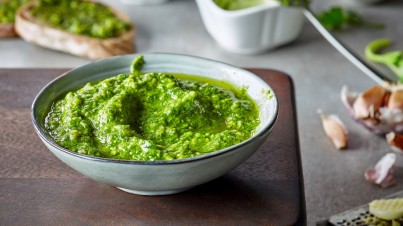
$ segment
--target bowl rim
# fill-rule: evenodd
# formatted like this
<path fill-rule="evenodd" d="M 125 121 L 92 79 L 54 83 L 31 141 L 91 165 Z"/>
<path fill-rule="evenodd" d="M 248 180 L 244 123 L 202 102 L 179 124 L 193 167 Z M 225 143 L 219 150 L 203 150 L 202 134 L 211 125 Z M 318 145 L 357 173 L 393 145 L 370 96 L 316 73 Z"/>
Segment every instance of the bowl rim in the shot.
<path fill-rule="evenodd" d="M 279 105 L 277 96 L 271 86 L 261 78 L 255 74 L 245 69 L 226 63 L 202 57 L 184 54 L 170 53 L 138 53 L 134 54 L 124 55 L 97 60 L 69 70 L 63 73 L 48 83 L 41 89 L 34 99 L 31 106 L 31 120 L 34 126 L 35 131 L 43 141 L 52 146 L 55 150 L 60 151 L 66 154 L 86 160 L 109 163 L 140 165 L 168 165 L 188 163 L 211 158 L 228 153 L 236 149 L 247 145 L 265 136 L 274 126 L 277 121 L 279 109 Z M 244 141 L 229 147 L 204 154 L 188 158 L 169 160 L 158 160 L 152 161 L 116 159 L 92 156 L 78 153 L 60 146 L 55 142 L 42 130 L 37 118 L 34 113 L 35 111 L 37 101 L 39 98 L 46 90 L 60 79 L 69 75 L 69 73 L 99 62 L 112 60 L 117 58 L 131 56 L 135 57 L 140 55 L 147 56 L 153 55 L 176 56 L 190 58 L 200 61 L 204 61 L 212 63 L 218 64 L 248 73 L 267 85 L 273 94 L 271 98 L 274 102 L 274 115 L 269 119 L 269 123 L 260 131 Z"/>
<path fill-rule="evenodd" d="M 281 4 L 275 1 L 264 0 L 262 1 L 267 1 L 261 4 L 246 8 L 237 10 L 226 10 L 220 7 L 215 3 L 211 0 L 198 0 L 196 1 L 201 3 L 199 4 L 206 4 L 211 9 L 215 12 L 223 15 L 231 17 L 231 16 L 235 17 L 240 16 L 245 16 L 251 14 L 252 14 L 270 9 L 273 9 L 281 7 Z"/>

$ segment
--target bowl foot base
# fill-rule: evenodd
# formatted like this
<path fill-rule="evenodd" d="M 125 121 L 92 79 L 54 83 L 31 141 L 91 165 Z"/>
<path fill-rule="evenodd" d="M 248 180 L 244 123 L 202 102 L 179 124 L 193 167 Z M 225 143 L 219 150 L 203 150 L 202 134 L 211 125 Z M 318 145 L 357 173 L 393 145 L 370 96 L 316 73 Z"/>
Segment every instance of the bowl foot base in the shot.
<path fill-rule="evenodd" d="M 190 187 L 182 189 L 167 190 L 155 191 L 146 191 L 129 189 L 118 187 L 117 188 L 121 190 L 132 194 L 150 196 L 167 195 L 168 195 L 179 193 L 190 189 L 193 187 Z"/>

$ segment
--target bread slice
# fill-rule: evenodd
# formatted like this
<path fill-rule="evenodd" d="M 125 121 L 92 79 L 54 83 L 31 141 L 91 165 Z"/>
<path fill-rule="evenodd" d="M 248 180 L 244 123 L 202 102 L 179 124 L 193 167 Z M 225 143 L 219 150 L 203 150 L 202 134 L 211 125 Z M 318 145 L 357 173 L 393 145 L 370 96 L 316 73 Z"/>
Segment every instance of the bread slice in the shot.
<path fill-rule="evenodd" d="M 14 28 L 14 24 L 12 23 L 0 23 L 0 38 L 9 38 L 16 37 L 18 36 Z"/>
<path fill-rule="evenodd" d="M 29 2 L 21 7 L 17 12 L 16 17 L 15 28 L 18 34 L 25 40 L 48 48 L 65 52 L 90 59 L 99 59 L 113 56 L 129 54 L 134 52 L 135 25 L 130 22 L 130 19 L 123 13 L 111 8 L 111 9 L 119 19 L 128 22 L 132 25 L 130 29 L 122 33 L 116 37 L 104 39 L 96 38 L 75 34 L 52 27 L 37 20 L 32 13 L 32 9 L 36 6 L 36 2 Z"/>

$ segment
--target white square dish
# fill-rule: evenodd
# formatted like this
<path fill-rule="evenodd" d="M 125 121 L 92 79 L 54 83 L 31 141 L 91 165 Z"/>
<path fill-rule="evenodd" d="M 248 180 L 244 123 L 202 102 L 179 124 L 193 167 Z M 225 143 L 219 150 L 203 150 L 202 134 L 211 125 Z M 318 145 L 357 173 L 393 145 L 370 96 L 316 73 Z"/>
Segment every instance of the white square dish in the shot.
<path fill-rule="evenodd" d="M 269 0 L 260 5 L 244 9 L 231 11 L 225 10 L 216 5 L 213 0 L 196 0 L 198 6 L 205 26 L 207 30 L 210 34 L 221 47 L 231 52 L 243 54 L 253 54 L 262 52 L 290 42 L 296 39 L 300 33 L 304 21 L 304 17 L 301 9 L 290 7 L 282 7 L 278 2 Z"/>

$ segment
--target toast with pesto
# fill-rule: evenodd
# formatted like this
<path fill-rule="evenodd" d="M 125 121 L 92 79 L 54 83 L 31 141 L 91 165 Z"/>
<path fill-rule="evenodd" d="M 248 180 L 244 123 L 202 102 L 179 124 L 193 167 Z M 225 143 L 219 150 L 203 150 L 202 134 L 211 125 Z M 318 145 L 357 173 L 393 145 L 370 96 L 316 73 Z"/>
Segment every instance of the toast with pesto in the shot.
<path fill-rule="evenodd" d="M 124 13 L 105 5 L 97 2 L 81 0 L 37 0 L 25 4 L 17 10 L 16 17 L 15 28 L 18 34 L 25 40 L 47 48 L 65 52 L 90 59 L 99 59 L 119 55 L 129 54 L 134 52 L 134 47 L 135 29 L 134 25 Z"/>
<path fill-rule="evenodd" d="M 0 38 L 5 38 L 16 37 L 18 36 L 14 28 L 15 18 L 16 11 L 17 11 L 20 6 L 29 1 L 27 0 L 0 0 Z"/>

